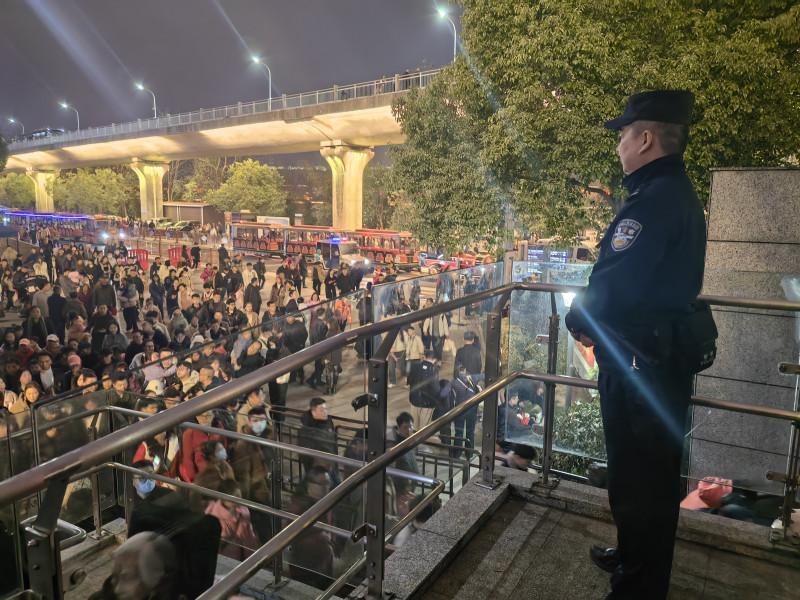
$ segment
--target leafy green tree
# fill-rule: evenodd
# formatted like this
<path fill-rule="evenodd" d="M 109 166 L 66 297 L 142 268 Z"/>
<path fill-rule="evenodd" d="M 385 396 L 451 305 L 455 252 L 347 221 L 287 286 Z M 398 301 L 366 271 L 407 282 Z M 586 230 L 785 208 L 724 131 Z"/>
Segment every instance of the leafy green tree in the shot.
<path fill-rule="evenodd" d="M 118 168 L 79 168 L 79 169 L 63 172 L 56 178 L 53 191 L 56 208 L 69 212 L 94 214 L 101 213 L 125 216 L 137 213 L 139 200 L 138 187 L 135 177 L 128 169 Z"/>
<path fill-rule="evenodd" d="M 227 180 L 216 190 L 205 195 L 205 200 L 221 211 L 237 211 L 246 209 L 258 215 L 271 216 L 285 216 L 287 209 L 287 192 L 284 186 L 284 179 L 277 169 L 250 159 L 232 164 L 228 171 Z"/>
<path fill-rule="evenodd" d="M 309 200 L 304 211 L 304 222 L 309 225 L 332 226 L 332 176 L 329 168 L 326 166 L 321 168 L 316 168 L 310 167 L 306 169 L 306 177 L 308 188 Z"/>
<path fill-rule="evenodd" d="M 222 158 L 199 158 L 191 161 L 191 173 L 185 181 L 183 188 L 183 193 L 185 197 L 192 199 L 198 198 L 205 199 L 207 195 L 219 189 L 227 179 L 229 169 L 236 161 L 235 157 L 224 157 Z"/>
<path fill-rule="evenodd" d="M 396 206 L 396 195 L 391 189 L 391 168 L 379 163 L 366 165 L 363 176 L 363 224 L 365 228 L 380 229 L 385 229 L 389 228 Z"/>
<path fill-rule="evenodd" d="M 32 208 L 35 204 L 35 188 L 33 180 L 25 174 L 11 173 L 0 178 L 0 204 L 10 208 Z"/>
<path fill-rule="evenodd" d="M 191 201 L 196 197 L 189 188 L 188 183 L 194 174 L 194 161 L 186 160 L 176 160 L 170 162 L 169 169 L 164 178 L 164 200 L 169 202 L 180 201 Z"/>
<path fill-rule="evenodd" d="M 543 233 L 572 237 L 584 226 L 607 222 L 609 209 L 618 210 L 624 200 L 623 175 L 615 152 L 618 136 L 603 129 L 603 122 L 619 114 L 629 94 L 646 89 L 687 88 L 697 95 L 686 162 L 701 198 L 708 198 L 711 167 L 784 165 L 800 151 L 800 15 L 800 6 L 788 0 L 676 0 L 668 3 L 655 0 L 553 0 L 545 3 L 528 0 L 461 0 L 464 54 L 422 93 L 412 93 L 395 104 L 407 140 L 404 146 L 392 149 L 398 186 L 408 191 L 418 217 L 412 228 L 424 241 L 452 238 L 450 246 L 500 227 L 509 205 L 519 223 Z"/>
<path fill-rule="evenodd" d="M 8 144 L 4 138 L 0 135 L 0 172 L 4 169 L 7 162 L 9 152 L 8 151 Z"/>

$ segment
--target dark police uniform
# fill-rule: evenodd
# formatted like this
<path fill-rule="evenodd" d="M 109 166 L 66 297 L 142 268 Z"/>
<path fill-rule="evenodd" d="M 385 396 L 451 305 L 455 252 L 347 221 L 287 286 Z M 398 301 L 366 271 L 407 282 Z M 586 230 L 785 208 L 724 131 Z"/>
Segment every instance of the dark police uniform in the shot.
<path fill-rule="evenodd" d="M 680 474 L 685 426 L 692 386 L 692 375 L 670 355 L 670 333 L 673 320 L 684 312 L 700 292 L 703 276 L 706 234 L 703 212 L 680 155 L 667 155 L 644 165 L 623 180 L 630 195 L 600 243 L 600 254 L 586 289 L 573 303 L 565 322 L 571 332 L 585 334 L 595 342 L 595 356 L 599 366 L 599 385 L 608 459 L 608 487 L 610 504 L 618 532 L 617 558 L 621 563 L 612 576 L 612 592 L 608 598 L 667 598 L 681 493 Z M 658 96 L 655 105 L 640 115 L 626 106 L 627 123 L 641 119 L 671 122 L 685 122 L 672 117 L 659 119 Z M 681 118 L 688 124 L 691 101 Z"/>

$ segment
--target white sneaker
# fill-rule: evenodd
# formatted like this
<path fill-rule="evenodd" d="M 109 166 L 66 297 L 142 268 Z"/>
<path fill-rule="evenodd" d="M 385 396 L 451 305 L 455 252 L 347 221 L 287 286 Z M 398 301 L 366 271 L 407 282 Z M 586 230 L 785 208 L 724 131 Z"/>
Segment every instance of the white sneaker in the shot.
<path fill-rule="evenodd" d="M 388 386 L 388 388 L 394 388 L 395 386 L 395 384 L 389 383 Z"/>

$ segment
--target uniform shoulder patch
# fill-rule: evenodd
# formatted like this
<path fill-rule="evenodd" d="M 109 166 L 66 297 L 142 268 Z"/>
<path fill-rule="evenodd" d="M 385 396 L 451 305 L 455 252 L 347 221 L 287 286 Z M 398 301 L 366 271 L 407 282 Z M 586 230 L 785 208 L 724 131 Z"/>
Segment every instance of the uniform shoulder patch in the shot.
<path fill-rule="evenodd" d="M 642 225 L 638 221 L 631 219 L 622 219 L 617 225 L 611 240 L 611 248 L 615 251 L 622 251 L 631 246 L 638 236 L 642 229 Z"/>

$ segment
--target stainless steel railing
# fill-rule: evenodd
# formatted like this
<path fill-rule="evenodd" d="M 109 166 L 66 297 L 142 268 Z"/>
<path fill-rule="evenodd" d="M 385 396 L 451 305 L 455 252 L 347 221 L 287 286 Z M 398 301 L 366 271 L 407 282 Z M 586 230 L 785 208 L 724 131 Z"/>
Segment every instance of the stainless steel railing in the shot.
<path fill-rule="evenodd" d="M 385 531 L 384 493 L 387 468 L 401 456 L 423 443 L 445 425 L 464 415 L 481 403 L 485 403 L 480 467 L 483 483 L 491 485 L 493 481 L 498 392 L 517 379 L 539 380 L 547 385 L 547 402 L 543 453 L 543 479 L 551 473 L 550 458 L 552 454 L 555 385 L 595 388 L 597 383 L 556 374 L 553 348 L 558 344 L 558 314 L 555 308 L 554 294 L 577 291 L 574 286 L 516 283 L 502 286 L 340 334 L 209 392 L 187 403 L 134 424 L 10 479 L 0 484 L 0 504 L 22 499 L 46 488 L 58 500 L 66 482 L 74 473 L 107 463 L 107 458 L 141 441 L 206 411 L 224 405 L 228 400 L 359 339 L 386 334 L 380 347 L 369 362 L 367 400 L 369 429 L 368 453 L 371 460 L 257 551 L 201 596 L 203 600 L 226 597 L 247 579 L 358 486 L 367 483 L 367 510 L 365 527 L 367 543 L 369 593 L 378 596 L 382 590 Z M 486 350 L 486 388 L 476 395 L 389 450 L 385 449 L 386 402 L 388 396 L 387 355 L 400 328 L 432 316 L 461 308 L 469 304 L 500 298 L 487 318 Z M 550 326 L 548 372 L 518 371 L 501 377 L 501 321 L 512 291 L 535 291 L 550 294 L 552 308 Z M 790 421 L 796 430 L 800 426 L 800 412 L 770 409 L 704 398 L 693 398 L 697 405 Z M 715 297 L 702 297 L 713 304 L 768 310 L 800 312 L 800 303 Z M 786 484 L 784 517 L 790 515 L 800 473 L 800 437 L 795 436 L 786 476 Z"/>
<path fill-rule="evenodd" d="M 9 151 L 13 154 L 30 148 L 96 139 L 112 135 L 144 132 L 169 127 L 210 121 L 315 105 L 351 99 L 399 92 L 416 87 L 425 88 L 440 71 L 440 68 L 412 73 L 341 86 L 337 85 L 323 89 L 243 103 L 214 108 L 204 109 L 117 124 L 113 124 L 57 134 L 35 139 L 17 141 L 10 144 Z"/>

